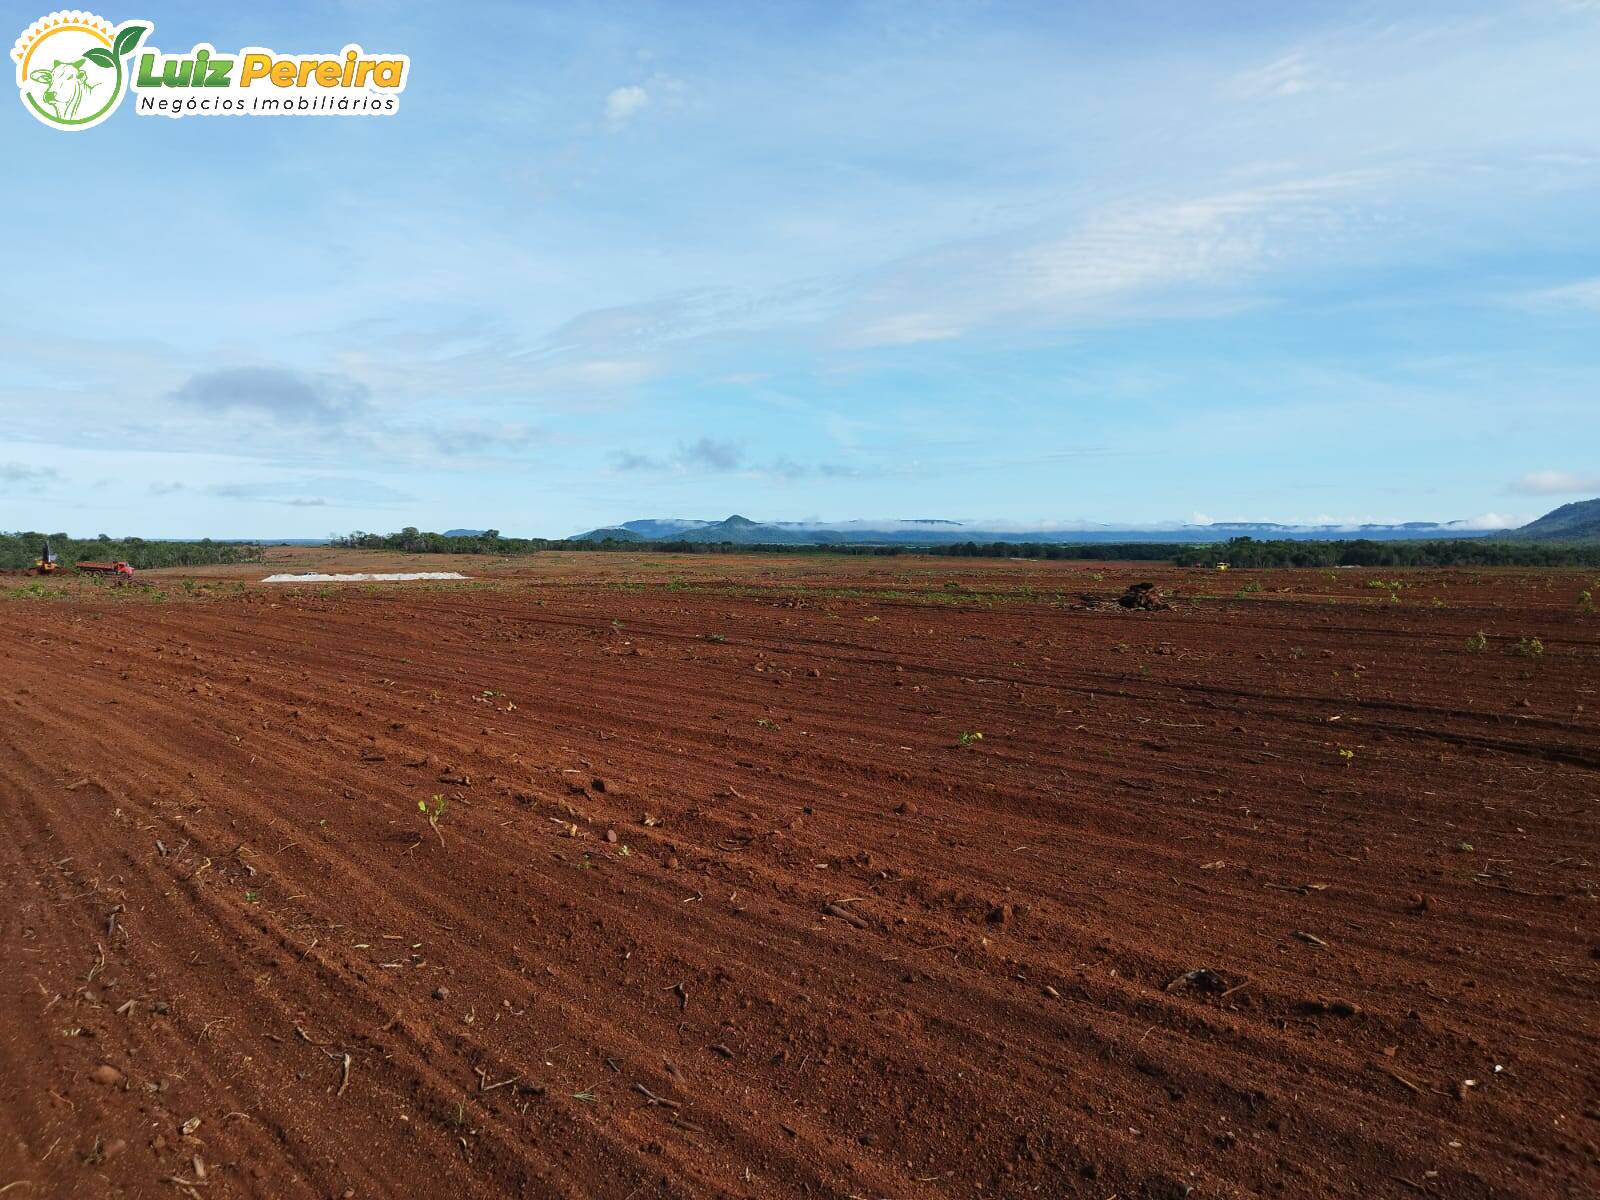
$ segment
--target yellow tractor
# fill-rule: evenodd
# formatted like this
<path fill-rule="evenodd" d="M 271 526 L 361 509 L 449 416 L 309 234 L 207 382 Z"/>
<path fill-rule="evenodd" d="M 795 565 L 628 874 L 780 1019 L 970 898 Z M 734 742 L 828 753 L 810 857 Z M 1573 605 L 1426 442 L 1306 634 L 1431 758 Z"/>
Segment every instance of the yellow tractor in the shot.
<path fill-rule="evenodd" d="M 41 554 L 35 563 L 35 570 L 38 575 L 45 576 L 55 574 L 59 568 L 58 558 L 51 550 L 48 541 L 44 541 Z"/>

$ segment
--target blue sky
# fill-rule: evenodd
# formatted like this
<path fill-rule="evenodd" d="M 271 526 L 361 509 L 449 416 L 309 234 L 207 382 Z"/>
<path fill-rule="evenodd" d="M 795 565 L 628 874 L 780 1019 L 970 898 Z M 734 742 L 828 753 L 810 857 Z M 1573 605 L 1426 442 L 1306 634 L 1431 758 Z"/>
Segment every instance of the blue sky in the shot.
<path fill-rule="evenodd" d="M 100 128 L 65 136 L 12 109 L 0 124 L 10 183 L 0 198 L 10 269 L 0 273 L 0 527 L 154 535 L 314 536 L 340 530 L 494 525 L 506 533 L 560 535 L 633 517 L 968 518 L 1019 526 L 1224 520 L 1521 520 L 1600 489 L 1600 3 L 1010 3 L 425 5 L 349 2 L 248 6 L 148 3 L 102 16 L 153 19 L 155 46 L 336 51 L 347 43 L 412 55 L 411 79 L 393 118 L 154 118 L 122 109 Z"/>

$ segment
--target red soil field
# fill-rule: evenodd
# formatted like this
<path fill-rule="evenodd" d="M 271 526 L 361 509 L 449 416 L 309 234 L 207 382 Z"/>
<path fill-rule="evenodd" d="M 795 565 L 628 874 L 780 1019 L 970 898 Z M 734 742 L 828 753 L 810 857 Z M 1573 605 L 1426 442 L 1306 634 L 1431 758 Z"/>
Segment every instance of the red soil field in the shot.
<path fill-rule="evenodd" d="M 0 583 L 0 1196 L 56 1196 L 1067 1197 L 1588 1197 L 1600 1195 L 1600 619 L 1579 608 L 1589 575 L 1563 571 L 1189 572 L 1124 564 L 563 554 L 512 563 L 281 550 L 266 568 L 151 573 L 116 591 L 71 581 Z M 465 569 L 467 584 L 256 586 L 269 570 Z M 1162 586 L 1174 608 L 1130 613 L 1110 601 L 1140 578 Z"/>

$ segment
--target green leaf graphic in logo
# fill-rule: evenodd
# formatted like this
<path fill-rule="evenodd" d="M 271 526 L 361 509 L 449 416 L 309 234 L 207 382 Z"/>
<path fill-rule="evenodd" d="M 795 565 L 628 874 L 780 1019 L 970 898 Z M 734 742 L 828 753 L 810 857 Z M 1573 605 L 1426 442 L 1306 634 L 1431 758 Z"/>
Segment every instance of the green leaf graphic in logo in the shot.
<path fill-rule="evenodd" d="M 142 37 L 148 30 L 148 26 L 130 25 L 118 32 L 114 40 L 113 53 L 117 59 L 121 59 L 134 50 Z"/>
<path fill-rule="evenodd" d="M 113 68 L 115 63 L 111 52 L 103 47 L 95 47 L 86 51 L 84 56 L 87 60 L 105 68 Z"/>

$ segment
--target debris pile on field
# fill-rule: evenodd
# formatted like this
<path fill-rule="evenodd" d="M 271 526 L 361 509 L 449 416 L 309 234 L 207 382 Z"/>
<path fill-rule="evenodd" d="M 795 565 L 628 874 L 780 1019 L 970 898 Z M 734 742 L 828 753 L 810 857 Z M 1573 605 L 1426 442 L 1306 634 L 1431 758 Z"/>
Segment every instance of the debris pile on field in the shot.
<path fill-rule="evenodd" d="M 1117 602 L 1122 608 L 1152 611 L 1166 610 L 1171 607 L 1164 599 L 1161 592 L 1154 584 L 1147 582 L 1131 584 Z"/>

